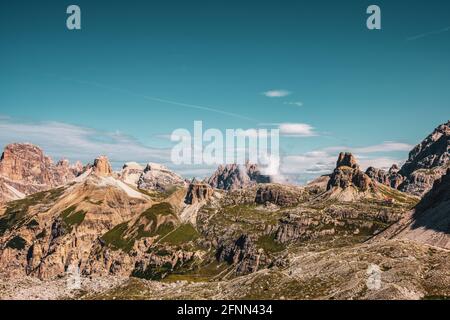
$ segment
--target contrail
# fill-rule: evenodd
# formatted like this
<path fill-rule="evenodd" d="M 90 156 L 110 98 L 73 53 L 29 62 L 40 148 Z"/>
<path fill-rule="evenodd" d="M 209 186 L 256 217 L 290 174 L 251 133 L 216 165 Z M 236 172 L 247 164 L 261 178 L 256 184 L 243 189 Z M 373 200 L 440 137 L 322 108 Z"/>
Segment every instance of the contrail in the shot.
<path fill-rule="evenodd" d="M 141 94 L 125 89 L 118 88 L 104 85 L 99 83 L 81 80 L 74 79 L 65 77 L 57 77 L 63 80 L 68 81 L 75 82 L 81 84 L 93 86 L 108 90 L 113 91 L 124 93 L 133 96 L 144 99 L 178 106 L 207 111 L 216 113 L 253 122 L 258 122 L 258 120 L 240 115 L 240 114 L 233 113 L 221 110 L 213 107 L 190 104 L 174 101 L 157 97 L 149 96 Z"/>
<path fill-rule="evenodd" d="M 411 41 L 419 39 L 432 35 L 440 34 L 446 32 L 450 30 L 450 26 L 449 26 L 442 29 L 432 31 L 424 33 L 414 36 L 410 37 L 405 40 L 410 41 Z"/>

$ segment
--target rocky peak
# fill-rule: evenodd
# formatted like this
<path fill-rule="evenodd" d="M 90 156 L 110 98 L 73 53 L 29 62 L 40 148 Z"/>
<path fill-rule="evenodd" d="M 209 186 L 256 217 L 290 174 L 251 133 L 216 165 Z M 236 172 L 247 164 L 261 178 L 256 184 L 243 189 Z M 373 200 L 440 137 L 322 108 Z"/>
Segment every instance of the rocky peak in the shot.
<path fill-rule="evenodd" d="M 175 186 L 185 186 L 185 182 L 182 177 L 168 169 L 168 168 L 160 164 L 149 163 L 144 170 L 138 181 L 138 188 L 145 190 L 165 191 Z"/>
<path fill-rule="evenodd" d="M 399 186 L 399 190 L 420 196 L 422 196 L 432 188 L 434 182 L 442 176 L 450 165 L 450 120 L 448 122 L 439 126 L 427 137 L 410 152 L 409 157 L 405 164 L 404 164 L 398 173 L 405 177 L 405 181 Z"/>
<path fill-rule="evenodd" d="M 400 169 L 399 168 L 397 164 L 393 164 L 389 170 L 389 174 L 394 174 L 398 173 Z"/>
<path fill-rule="evenodd" d="M 33 193 L 50 189 L 64 184 L 75 178 L 76 174 L 70 167 L 68 160 L 61 160 L 55 165 L 51 158 L 45 155 L 41 148 L 32 144 L 24 143 L 14 143 L 6 146 L 0 160 L 0 172 L 1 182 L 0 201 L 5 201 L 14 200 L 24 195 L 28 195 Z"/>
<path fill-rule="evenodd" d="M 2 155 L 0 162 L 0 175 L 1 175 L 11 180 L 31 183 L 44 184 L 50 184 L 50 178 L 48 170 L 52 166 L 52 162 L 50 158 L 44 155 L 43 151 L 38 147 L 31 144 L 23 144 L 15 143 L 6 146 Z"/>
<path fill-rule="evenodd" d="M 439 126 L 427 137 L 410 152 L 408 160 L 403 166 L 400 171 L 402 175 L 407 176 L 419 169 L 431 169 L 446 164 L 450 158 L 450 120 L 448 122 Z"/>
<path fill-rule="evenodd" d="M 75 164 L 70 166 L 70 168 L 75 175 L 76 176 L 80 175 L 84 170 L 84 168 L 83 164 L 79 161 L 78 160 Z"/>
<path fill-rule="evenodd" d="M 93 168 L 93 172 L 98 175 L 101 176 L 107 176 L 111 175 L 113 171 L 108 158 L 105 156 L 101 156 L 97 158 L 96 158 L 94 162 Z"/>
<path fill-rule="evenodd" d="M 224 166 L 220 165 L 215 172 L 207 181 L 208 184 L 214 188 L 226 190 L 232 190 L 244 188 L 259 183 L 270 183 L 271 180 L 269 176 L 261 174 L 259 167 L 255 164 L 248 163 L 245 165 L 229 164 Z"/>
<path fill-rule="evenodd" d="M 190 205 L 209 200 L 212 197 L 213 193 L 213 189 L 208 184 L 204 183 L 198 182 L 194 179 L 189 185 L 185 200 L 185 203 Z"/>
<path fill-rule="evenodd" d="M 379 182 L 380 183 L 387 185 L 390 185 L 389 178 L 389 173 L 384 170 L 373 167 L 368 167 L 365 173 L 371 178 Z"/>
<path fill-rule="evenodd" d="M 139 164 L 135 162 L 129 162 L 125 164 L 124 165 L 120 174 L 120 179 L 124 182 L 137 187 L 137 186 L 139 179 L 143 173 L 144 172 L 144 168 Z"/>
<path fill-rule="evenodd" d="M 351 153 L 347 153 L 341 152 L 338 157 L 337 163 L 336 164 L 336 168 L 342 167 L 344 166 L 349 167 L 355 169 L 359 169 L 359 165 L 358 165 L 355 157 Z"/>
<path fill-rule="evenodd" d="M 350 153 L 340 153 L 337 161 L 336 168 L 332 174 L 328 183 L 327 190 L 332 190 L 330 189 L 337 188 L 346 189 L 350 187 L 356 187 L 360 191 L 366 191 L 370 188 L 374 186 L 372 179 L 366 174 L 359 170 L 359 166 L 356 161 L 355 157 Z"/>
<path fill-rule="evenodd" d="M 404 179 L 405 178 L 398 173 L 399 170 L 397 165 L 395 164 L 394 163 L 387 173 L 385 170 L 379 169 L 373 167 L 369 167 L 366 171 L 366 173 L 369 177 L 377 182 L 396 189 L 403 181 Z"/>

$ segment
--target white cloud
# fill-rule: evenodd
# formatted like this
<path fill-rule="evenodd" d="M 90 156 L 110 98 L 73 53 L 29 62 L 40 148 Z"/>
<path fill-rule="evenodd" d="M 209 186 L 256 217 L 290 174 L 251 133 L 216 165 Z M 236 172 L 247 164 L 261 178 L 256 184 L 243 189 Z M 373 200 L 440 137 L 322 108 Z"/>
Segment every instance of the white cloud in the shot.
<path fill-rule="evenodd" d="M 286 90 L 270 90 L 263 93 L 266 97 L 275 98 L 285 97 L 291 94 L 292 93 Z"/>
<path fill-rule="evenodd" d="M 323 174 L 330 173 L 334 169 L 337 157 L 337 156 L 330 155 L 324 152 L 309 152 L 299 155 L 292 155 L 283 157 L 281 164 L 281 172 L 284 174 L 300 174 L 313 173 L 318 175 Z"/>
<path fill-rule="evenodd" d="M 350 147 L 338 146 L 334 147 L 326 148 L 327 151 L 345 151 L 364 154 L 367 153 L 380 153 L 385 152 L 406 151 L 410 151 L 414 146 L 409 144 L 397 142 L 389 141 L 382 142 L 384 143 L 365 147 Z"/>
<path fill-rule="evenodd" d="M 356 153 L 370 153 L 383 152 L 404 151 L 410 151 L 414 146 L 405 143 L 393 142 L 388 141 L 381 144 L 366 147 L 354 149 Z"/>
<path fill-rule="evenodd" d="M 361 159 L 357 162 L 359 163 L 362 170 L 366 170 L 367 168 L 372 166 L 373 167 L 386 170 L 390 168 L 393 164 L 395 164 L 399 165 L 401 161 L 397 159 L 392 158 L 388 157 L 380 157 L 378 158 L 367 159 L 365 158 L 358 158 Z"/>
<path fill-rule="evenodd" d="M 304 105 L 303 102 L 298 101 L 296 102 L 284 102 L 285 105 L 291 105 L 301 107 Z"/>
<path fill-rule="evenodd" d="M 28 142 L 38 145 L 56 160 L 62 158 L 67 158 L 72 161 L 80 160 L 85 163 L 90 162 L 99 155 L 106 154 L 116 168 L 129 161 L 135 161 L 140 163 L 155 162 L 161 163 L 171 167 L 184 175 L 202 177 L 206 177 L 214 171 L 215 167 L 201 166 L 194 167 L 190 166 L 173 166 L 170 161 L 170 149 L 159 149 L 146 146 L 140 143 L 134 138 L 118 132 L 105 132 L 83 127 L 56 122 L 20 123 L 8 118 L 0 118 L 0 146 L 15 142 Z M 373 158 L 373 153 L 386 153 L 398 151 L 406 152 L 410 150 L 413 146 L 403 143 L 387 141 L 380 144 L 358 148 L 336 146 L 295 155 L 282 156 L 278 172 L 273 172 L 274 166 L 269 166 L 268 170 L 279 182 L 305 182 L 323 174 L 331 173 L 334 168 L 339 152 L 348 151 L 355 153 L 358 162 L 363 170 L 370 166 L 387 169 L 394 163 L 402 162 L 388 154 Z M 280 134 L 290 136 L 312 136 L 316 135 L 313 127 L 307 124 L 295 123 L 269 124 L 280 128 Z M 256 129 L 248 129 L 243 132 L 250 136 L 256 136 L 258 132 Z"/>
<path fill-rule="evenodd" d="M 70 159 L 71 161 L 80 160 L 84 162 L 91 162 L 96 157 L 103 154 L 108 156 L 113 164 L 119 166 L 125 162 L 134 161 L 143 163 L 150 162 L 160 162 L 167 163 L 170 158 L 170 150 L 151 148 L 143 145 L 133 138 L 122 134 L 118 132 L 104 132 L 93 129 L 57 122 L 21 123 L 17 123 L 12 120 L 6 120 L 2 119 L 0 122 L 0 144 L 4 146 L 10 143 L 18 142 L 22 143 L 27 142 L 40 146 L 44 151 L 55 159 L 66 158 Z"/>
<path fill-rule="evenodd" d="M 302 123 L 280 123 L 279 126 L 280 134 L 283 135 L 292 136 L 307 137 L 316 136 L 317 134 L 314 130 L 314 129 L 311 125 Z"/>

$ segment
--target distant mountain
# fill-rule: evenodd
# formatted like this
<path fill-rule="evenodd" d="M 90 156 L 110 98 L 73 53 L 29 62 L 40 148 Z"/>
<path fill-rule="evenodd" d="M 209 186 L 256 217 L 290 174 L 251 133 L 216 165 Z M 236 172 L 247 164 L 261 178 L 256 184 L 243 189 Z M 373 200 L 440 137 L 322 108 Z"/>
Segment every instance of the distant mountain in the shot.
<path fill-rule="evenodd" d="M 141 165 L 135 162 L 128 162 L 123 166 L 122 170 L 119 174 L 119 179 L 124 182 L 130 185 L 137 187 L 140 178 L 143 173 L 144 169 Z"/>
<path fill-rule="evenodd" d="M 367 174 L 361 171 L 355 157 L 350 153 L 340 153 L 336 165 L 335 169 L 328 179 L 321 177 L 307 185 L 310 187 L 316 187 L 319 191 L 322 184 L 327 183 L 326 191 L 322 193 L 317 197 L 323 200 L 330 199 L 352 202 L 367 199 L 375 199 L 390 202 L 400 201 L 403 202 L 415 202 L 415 197 L 408 195 L 397 190 L 372 178 Z"/>
<path fill-rule="evenodd" d="M 77 177 L 70 183 L 54 189 L 33 194 L 21 200 L 8 202 L 0 211 L 0 269 L 9 272 L 13 275 L 29 274 L 41 278 L 50 278 L 63 275 L 70 265 L 80 266 L 88 261 L 91 247 L 98 237 L 117 225 L 131 219 L 145 210 L 153 203 L 148 196 L 136 190 L 114 177 L 108 159 L 103 156 L 96 159 L 93 166 Z"/>
<path fill-rule="evenodd" d="M 405 179 L 399 172 L 399 167 L 395 164 L 393 164 L 391 168 L 387 171 L 380 169 L 379 169 L 372 167 L 367 168 L 366 172 L 365 172 L 369 177 L 382 184 L 392 187 L 392 188 L 397 189 Z"/>
<path fill-rule="evenodd" d="M 143 171 L 139 178 L 137 182 L 137 187 L 142 190 L 163 191 L 167 191 L 175 187 L 185 187 L 186 183 L 182 177 L 175 173 L 171 171 L 166 167 L 162 165 L 154 163 L 149 163 Z"/>
<path fill-rule="evenodd" d="M 23 186 L 42 186 L 43 190 L 29 188 L 30 195 L 16 194 L 21 199 L 0 204 L 0 299 L 23 287 L 14 285 L 25 278 L 25 287 L 39 279 L 42 286 L 51 291 L 48 284 L 67 278 L 74 269 L 80 271 L 84 286 L 86 282 L 94 284 L 84 292 L 92 293 L 101 281 L 118 283 L 128 278 L 131 284 L 143 279 L 176 283 L 201 283 L 198 288 L 212 284 L 207 296 L 198 296 L 196 287 L 188 296 L 207 298 L 211 292 L 221 295 L 222 288 L 245 279 L 253 279 L 248 283 L 234 287 L 228 294 L 235 297 L 243 289 L 251 298 L 258 287 L 259 297 L 275 297 L 279 293 L 287 297 L 386 298 L 419 298 L 431 295 L 446 295 L 450 280 L 439 277 L 441 270 L 448 270 L 447 251 L 436 248 L 431 251 L 423 243 L 445 248 L 449 247 L 449 173 L 442 178 L 418 205 L 420 198 L 393 188 L 399 185 L 399 170 L 394 166 L 388 173 L 374 168 L 364 173 L 351 153 L 339 153 L 334 173 L 319 178 L 304 187 L 272 183 L 255 164 L 221 166 L 208 180 L 188 182 L 162 165 L 150 163 L 145 167 L 133 162 L 126 163 L 120 172 L 114 172 L 107 157 L 101 155 L 90 165 L 72 167 L 66 162 L 54 165 L 34 147 L 26 146 L 27 152 L 8 152 L 2 161 L 3 171 L 9 178 L 0 177 L 0 192 L 13 196 Z M 381 291 L 373 291 L 366 288 L 367 271 L 375 263 L 386 269 Z M 152 288 L 168 288 L 172 286 L 151 281 Z M 116 286 L 113 296 L 131 294 Z M 145 296 L 159 299 L 158 291 L 153 291 Z M 428 277 L 436 277 L 444 281 L 432 283 Z"/>
<path fill-rule="evenodd" d="M 374 180 L 380 183 L 417 196 L 424 196 L 432 187 L 434 182 L 442 176 L 450 166 L 450 120 L 448 122 L 439 126 L 409 153 L 409 157 L 405 164 L 400 169 L 394 164 L 388 172 L 380 169 L 369 167 L 365 173 Z"/>
<path fill-rule="evenodd" d="M 40 148 L 31 144 L 23 144 L 15 143 L 6 146 L 0 160 L 0 203 L 12 200 L 20 199 L 27 195 L 46 190 L 62 185 L 72 180 L 83 171 L 83 166 L 79 162 L 72 166 L 67 160 L 62 160 L 54 164 L 51 158 L 45 155 Z"/>
<path fill-rule="evenodd" d="M 450 120 L 448 122 L 439 126 L 426 138 L 409 153 L 409 158 L 398 173 L 405 177 L 405 181 L 399 186 L 399 190 L 417 195 L 422 196 L 432 188 L 434 181 L 440 178 L 446 171 L 450 164 Z"/>
<path fill-rule="evenodd" d="M 259 183 L 267 183 L 271 182 L 270 177 L 262 174 L 258 166 L 259 165 L 247 163 L 246 165 L 229 164 L 224 166 L 219 166 L 217 170 L 213 174 L 206 182 L 214 188 L 225 190 L 233 190 L 245 188 Z"/>

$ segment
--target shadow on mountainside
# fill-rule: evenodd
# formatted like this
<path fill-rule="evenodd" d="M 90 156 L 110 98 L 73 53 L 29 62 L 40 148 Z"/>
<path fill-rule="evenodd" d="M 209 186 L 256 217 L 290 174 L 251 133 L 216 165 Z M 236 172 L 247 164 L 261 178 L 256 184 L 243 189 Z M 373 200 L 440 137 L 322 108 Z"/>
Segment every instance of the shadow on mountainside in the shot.
<path fill-rule="evenodd" d="M 448 234 L 450 234 L 450 168 L 445 175 L 440 179 L 436 181 L 433 187 L 418 204 L 413 215 L 413 220 L 412 229 L 422 228 L 429 229 Z"/>

